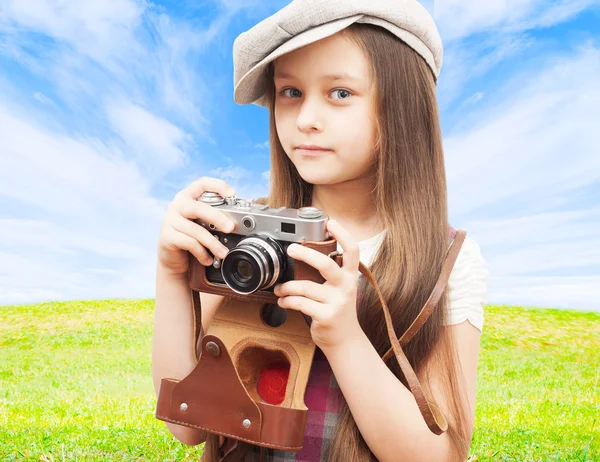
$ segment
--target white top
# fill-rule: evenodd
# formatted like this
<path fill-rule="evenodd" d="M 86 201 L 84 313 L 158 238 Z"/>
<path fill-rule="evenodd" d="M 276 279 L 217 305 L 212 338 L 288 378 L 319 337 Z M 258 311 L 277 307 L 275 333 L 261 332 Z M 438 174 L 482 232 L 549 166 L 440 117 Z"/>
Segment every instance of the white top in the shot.
<path fill-rule="evenodd" d="M 459 324 L 467 320 L 482 332 L 484 321 L 484 308 L 487 303 L 487 279 L 489 272 L 486 261 L 482 257 L 479 245 L 470 237 L 466 236 L 458 255 L 448 281 L 450 309 L 449 324 Z M 369 267 L 373 260 L 376 252 L 383 241 L 385 230 L 370 238 L 357 242 L 360 250 L 360 260 L 365 266 Z M 338 242 L 337 250 L 342 253 L 342 249 Z"/>

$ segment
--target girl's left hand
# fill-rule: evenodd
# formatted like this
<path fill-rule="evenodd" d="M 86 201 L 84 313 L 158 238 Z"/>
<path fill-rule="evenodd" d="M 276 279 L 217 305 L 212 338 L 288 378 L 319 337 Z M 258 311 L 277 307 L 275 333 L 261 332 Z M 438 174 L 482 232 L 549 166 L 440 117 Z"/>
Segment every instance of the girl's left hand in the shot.
<path fill-rule="evenodd" d="M 312 318 L 311 335 L 314 342 L 324 352 L 339 347 L 363 333 L 357 318 L 357 288 L 359 273 L 359 247 L 348 232 L 337 222 L 330 220 L 327 223 L 327 229 L 339 243 L 343 250 L 343 263 L 341 267 L 330 257 L 313 249 L 296 244 L 288 246 L 288 255 L 297 260 L 301 260 L 318 270 L 325 279 L 325 283 L 321 284 L 306 280 L 292 280 L 276 286 L 274 292 L 279 298 L 278 305 L 283 308 L 297 310 Z"/>

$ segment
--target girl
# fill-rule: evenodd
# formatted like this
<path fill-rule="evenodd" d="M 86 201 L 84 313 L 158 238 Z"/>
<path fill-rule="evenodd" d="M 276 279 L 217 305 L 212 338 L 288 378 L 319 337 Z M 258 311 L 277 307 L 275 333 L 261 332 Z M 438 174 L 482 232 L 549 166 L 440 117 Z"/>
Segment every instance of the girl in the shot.
<path fill-rule="evenodd" d="M 318 206 L 329 217 L 328 228 L 343 255 L 342 268 L 314 250 L 291 245 L 290 256 L 316 267 L 327 281 L 321 285 L 292 280 L 276 287 L 279 306 L 312 316 L 311 334 L 317 348 L 305 396 L 309 411 L 303 450 L 297 453 L 266 449 L 240 442 L 224 448 L 215 435 L 168 423 L 169 430 L 182 442 L 193 445 L 206 441 L 202 460 L 235 460 L 368 461 L 445 461 L 466 460 L 474 426 L 477 364 L 488 271 L 476 241 L 466 237 L 452 271 L 445 294 L 429 319 L 403 349 L 426 393 L 448 420 L 448 430 L 438 436 L 429 430 L 394 356 L 384 362 L 381 358 L 390 346 L 380 305 L 375 289 L 358 272 L 359 260 L 371 269 L 387 302 L 398 337 L 405 332 L 425 304 L 437 280 L 450 240 L 443 149 L 436 97 L 436 80 L 441 60 L 441 48 L 436 48 L 437 29 L 425 9 L 414 0 L 347 1 L 343 2 L 297 0 L 235 40 L 236 101 L 241 104 L 252 102 L 267 107 L 270 115 L 271 181 L 269 196 L 256 201 L 274 207 Z M 187 280 L 188 250 L 204 265 L 228 250 L 192 219 L 202 218 L 231 233 L 233 224 L 221 213 L 195 200 L 206 190 L 230 196 L 236 192 L 222 181 L 203 177 L 176 195 L 166 214 L 159 239 L 153 348 L 153 378 L 157 394 L 161 377 L 184 378 L 194 367 L 191 298 Z M 223 297 L 201 293 L 202 323 L 205 330 Z M 278 34 L 285 38 L 277 53 L 273 50 Z"/>

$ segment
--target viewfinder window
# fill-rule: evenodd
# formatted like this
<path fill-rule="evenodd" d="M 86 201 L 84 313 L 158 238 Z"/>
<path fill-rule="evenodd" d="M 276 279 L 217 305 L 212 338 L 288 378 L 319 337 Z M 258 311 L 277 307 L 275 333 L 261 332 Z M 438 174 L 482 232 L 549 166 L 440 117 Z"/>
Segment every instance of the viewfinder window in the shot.
<path fill-rule="evenodd" d="M 284 233 L 295 234 L 295 224 L 282 222 L 281 225 L 281 231 Z"/>

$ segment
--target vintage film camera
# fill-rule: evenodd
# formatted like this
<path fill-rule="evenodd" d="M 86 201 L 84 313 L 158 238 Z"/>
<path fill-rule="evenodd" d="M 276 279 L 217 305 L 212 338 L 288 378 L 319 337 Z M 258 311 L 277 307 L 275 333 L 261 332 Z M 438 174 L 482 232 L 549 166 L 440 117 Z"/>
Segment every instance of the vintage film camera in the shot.
<path fill-rule="evenodd" d="M 218 209 L 236 224 L 234 231 L 228 234 L 216 231 L 214 225 L 197 221 L 231 250 L 222 261 L 216 257 L 212 266 L 193 265 L 191 274 L 192 286 L 198 283 L 198 290 L 225 295 L 244 300 L 255 299 L 260 294 L 261 300 L 274 302 L 278 299 L 273 293 L 273 289 L 276 284 L 296 279 L 297 271 L 308 272 L 309 268 L 296 268 L 296 264 L 301 264 L 287 255 L 287 248 L 291 243 L 305 244 L 313 242 L 318 249 L 329 237 L 326 227 L 327 219 L 320 209 L 313 207 L 294 209 L 284 207 L 274 208 L 234 197 L 224 198 L 217 194 L 208 192 L 202 195 L 200 200 Z"/>
<path fill-rule="evenodd" d="M 341 265 L 341 257 L 337 252 L 337 243 L 326 230 L 327 217 L 319 209 L 312 207 L 293 209 L 284 207 L 274 208 L 234 197 L 223 198 L 218 193 L 206 192 L 199 199 L 227 215 L 235 224 L 234 232 L 224 233 L 216 230 L 213 224 L 195 220 L 231 250 L 224 259 L 214 258 L 212 266 L 204 266 L 191 255 L 189 282 L 194 302 L 197 366 L 189 376 L 179 382 L 163 378 L 157 408 L 157 418 L 202 429 L 206 431 L 260 445 L 291 451 L 301 451 L 308 409 L 303 401 L 315 349 L 310 333 L 310 318 L 297 311 L 281 309 L 276 303 L 278 298 L 273 292 L 275 285 L 291 280 L 309 280 L 321 283 L 325 281 L 316 269 L 287 255 L 287 247 L 293 243 L 310 247 L 333 258 Z M 211 293 L 225 296 L 224 302 L 217 310 L 206 333 L 202 332 L 199 292 Z"/>
<path fill-rule="evenodd" d="M 315 349 L 310 333 L 310 318 L 295 310 L 283 310 L 276 304 L 277 296 L 272 292 L 275 285 L 291 280 L 310 280 L 321 284 L 325 280 L 316 269 L 287 255 L 287 248 L 292 242 L 309 247 L 331 257 L 341 267 L 343 258 L 337 251 L 337 240 L 331 239 L 326 230 L 327 217 L 318 208 L 308 207 L 298 209 L 274 208 L 234 197 L 225 198 L 208 191 L 198 199 L 219 209 L 237 224 L 230 234 L 218 232 L 213 224 L 196 220 L 231 250 L 223 260 L 214 257 L 213 265 L 205 267 L 190 254 L 189 283 L 193 298 L 195 351 L 198 363 L 191 373 L 181 380 L 162 378 L 155 415 L 158 419 L 203 430 L 221 436 L 221 442 L 240 440 L 256 445 L 291 451 L 301 451 L 308 410 L 304 403 L 304 396 Z M 385 362 L 393 355 L 397 360 L 427 424 L 433 433 L 440 434 L 447 430 L 446 419 L 434 403 L 430 403 L 423 394 L 419 381 L 401 348 L 409 341 L 425 322 L 440 299 L 466 233 L 459 229 L 449 247 L 447 257 L 435 287 L 419 315 L 399 340 L 394 330 L 387 305 L 370 270 L 361 262 L 359 269 L 376 290 L 383 310 L 391 346 L 382 358 Z M 199 292 L 223 295 L 224 300 L 215 313 L 207 332 L 202 330 Z"/>

